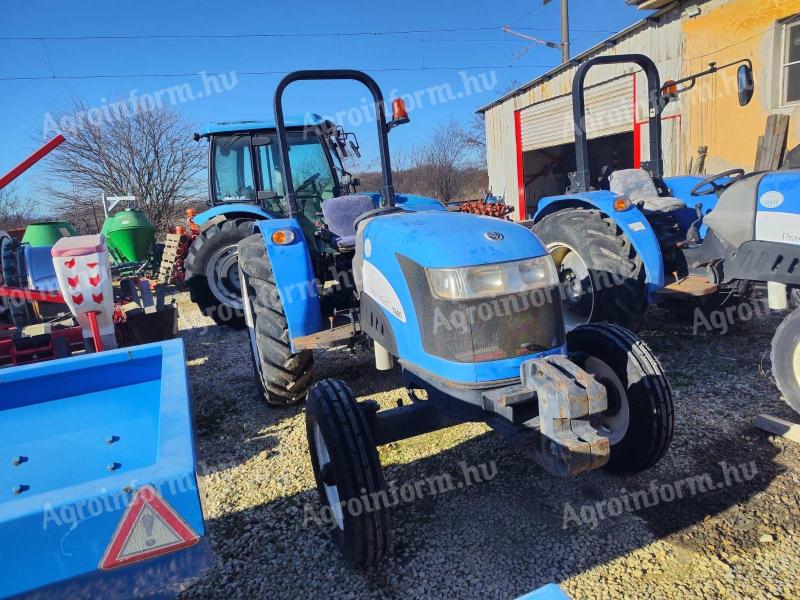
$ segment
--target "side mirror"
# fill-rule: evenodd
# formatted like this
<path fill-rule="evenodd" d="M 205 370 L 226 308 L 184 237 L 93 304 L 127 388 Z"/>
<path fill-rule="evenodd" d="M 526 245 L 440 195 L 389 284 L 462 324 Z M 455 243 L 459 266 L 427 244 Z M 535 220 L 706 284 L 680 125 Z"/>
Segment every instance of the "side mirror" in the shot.
<path fill-rule="evenodd" d="M 743 107 L 748 105 L 752 99 L 754 92 L 754 81 L 753 70 L 750 65 L 743 65 L 738 68 L 737 79 L 739 104 Z"/>
<path fill-rule="evenodd" d="M 351 151 L 356 157 L 361 158 L 360 147 L 351 140 L 349 142 L 349 146 Z"/>

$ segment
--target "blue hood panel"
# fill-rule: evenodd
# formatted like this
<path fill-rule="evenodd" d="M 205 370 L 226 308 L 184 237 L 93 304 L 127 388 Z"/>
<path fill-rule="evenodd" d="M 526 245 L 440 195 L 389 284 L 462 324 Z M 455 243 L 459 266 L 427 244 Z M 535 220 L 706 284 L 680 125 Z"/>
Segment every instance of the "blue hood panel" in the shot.
<path fill-rule="evenodd" d="M 368 224 L 365 239 L 370 239 L 373 249 L 391 245 L 390 254 L 399 253 L 427 268 L 461 267 L 511 261 L 547 255 L 547 251 L 539 239 L 527 228 L 515 223 L 495 218 L 462 213 L 439 211 L 426 211 L 409 214 L 397 214 L 378 217 Z M 486 233 L 499 234 L 500 239 L 495 241 L 488 238 Z"/>

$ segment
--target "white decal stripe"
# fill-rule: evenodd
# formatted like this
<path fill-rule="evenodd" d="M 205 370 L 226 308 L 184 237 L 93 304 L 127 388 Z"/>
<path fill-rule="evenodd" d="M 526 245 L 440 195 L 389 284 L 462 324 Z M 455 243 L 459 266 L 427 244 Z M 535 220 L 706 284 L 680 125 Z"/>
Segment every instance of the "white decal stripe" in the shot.
<path fill-rule="evenodd" d="M 786 243 L 790 243 L 800 245 L 800 214 L 770 211 L 758 211 L 756 219 L 756 239 L 760 241 L 768 241 Z"/>
<path fill-rule="evenodd" d="M 399 298 L 388 279 L 370 262 L 364 260 L 362 278 L 364 292 L 374 299 L 378 304 L 389 311 L 398 319 L 405 324 L 406 316 Z"/>

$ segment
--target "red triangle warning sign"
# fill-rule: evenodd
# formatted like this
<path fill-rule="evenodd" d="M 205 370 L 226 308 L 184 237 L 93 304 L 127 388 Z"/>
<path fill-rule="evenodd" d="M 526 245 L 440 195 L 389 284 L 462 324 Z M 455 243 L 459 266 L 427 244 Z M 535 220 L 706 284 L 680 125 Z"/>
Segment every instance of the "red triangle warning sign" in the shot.
<path fill-rule="evenodd" d="M 99 564 L 100 569 L 112 569 L 181 549 L 195 544 L 200 538 L 191 528 L 164 500 L 152 486 L 144 486 L 139 489 L 126 510 Z"/>

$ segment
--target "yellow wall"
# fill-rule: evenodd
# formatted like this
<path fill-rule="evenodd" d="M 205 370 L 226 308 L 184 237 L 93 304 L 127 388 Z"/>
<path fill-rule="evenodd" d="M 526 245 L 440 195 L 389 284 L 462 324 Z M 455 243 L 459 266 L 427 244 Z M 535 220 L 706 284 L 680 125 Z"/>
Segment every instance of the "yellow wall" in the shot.
<path fill-rule="evenodd" d="M 712 173 L 735 167 L 752 169 L 755 163 L 757 140 L 764 132 L 768 115 L 776 113 L 790 114 L 788 149 L 800 143 L 800 106 L 779 108 L 779 78 L 782 47 L 776 48 L 780 35 L 779 21 L 800 12 L 800 0 L 713 0 L 700 5 L 703 14 L 693 18 L 683 17 L 682 26 L 684 34 L 682 48 L 684 76 L 704 69 L 714 60 L 720 65 L 750 57 L 754 65 L 756 92 L 749 106 L 739 107 L 736 91 L 736 68 L 731 68 L 699 80 L 695 88 L 681 96 L 684 145 L 681 152 L 681 162 L 685 169 L 689 157 L 695 155 L 698 146 L 706 145 L 710 148 L 705 170 Z"/>

